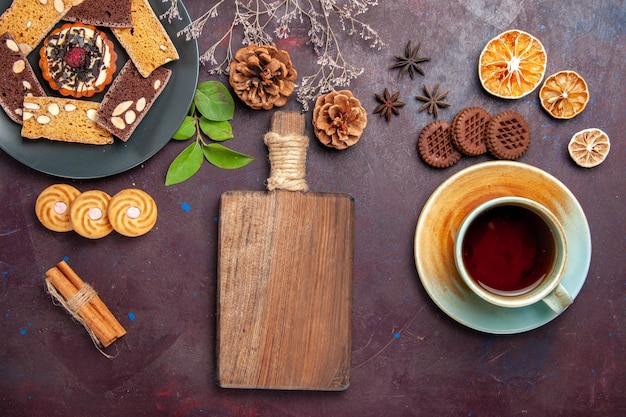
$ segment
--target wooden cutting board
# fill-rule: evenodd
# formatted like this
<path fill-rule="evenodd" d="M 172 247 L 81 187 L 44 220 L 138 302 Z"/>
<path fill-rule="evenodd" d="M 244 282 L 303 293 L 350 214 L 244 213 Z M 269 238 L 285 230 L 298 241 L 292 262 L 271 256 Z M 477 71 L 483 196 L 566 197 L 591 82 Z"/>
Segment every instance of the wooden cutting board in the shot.
<path fill-rule="evenodd" d="M 286 190 L 277 186 L 272 191 L 233 191 L 222 194 L 219 222 L 217 361 L 219 383 L 221 387 L 318 390 L 343 390 L 349 386 L 351 359 L 351 323 L 354 234 L 354 200 L 349 194 L 312 192 Z M 283 138 L 304 137 L 305 120 L 300 113 L 276 112 L 272 120 L 271 132 Z M 274 180 L 277 161 L 271 155 L 279 153 L 269 145 L 272 170 L 268 185 Z M 306 162 L 306 146 L 304 152 L 302 164 Z"/>

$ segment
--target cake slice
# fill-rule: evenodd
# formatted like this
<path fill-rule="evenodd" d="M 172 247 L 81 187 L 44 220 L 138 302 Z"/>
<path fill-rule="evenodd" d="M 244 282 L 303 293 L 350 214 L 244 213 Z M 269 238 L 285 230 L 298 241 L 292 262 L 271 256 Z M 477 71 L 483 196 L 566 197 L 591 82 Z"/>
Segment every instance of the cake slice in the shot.
<path fill-rule="evenodd" d="M 25 97 L 23 107 L 23 117 L 22 136 L 31 139 L 45 138 L 56 141 L 71 142 L 98 145 L 112 144 L 114 140 L 112 134 L 96 124 L 96 115 L 99 103 L 88 101 L 65 98 L 47 97 Z"/>
<path fill-rule="evenodd" d="M 165 87 L 171 77 L 171 70 L 164 67 L 157 68 L 147 77 L 143 77 L 130 59 L 124 66 L 105 95 L 103 100 L 97 112 L 97 124 L 107 130 L 123 141 L 127 141 Z"/>
<path fill-rule="evenodd" d="M 95 26 L 114 27 L 129 27 L 133 26 L 131 14 L 131 0 L 85 0 L 79 5 L 74 7 L 65 15 L 64 20 L 74 22 L 78 22 Z"/>
<path fill-rule="evenodd" d="M 155 13 L 147 0 L 132 0 L 131 13 L 133 24 L 133 28 L 112 28 L 113 33 L 124 48 L 143 77 L 148 77 L 153 70 L 171 61 L 178 60 L 179 56 L 175 46 Z"/>
<path fill-rule="evenodd" d="M 83 0 L 50 0 L 46 1 L 32 0 L 13 0 L 12 4 L 0 17 L 0 34 L 7 32 L 11 33 L 17 42 L 24 54 L 28 55 L 63 17 L 70 9 L 75 4 L 79 4 Z"/>
<path fill-rule="evenodd" d="M 5 33 L 0 38 L 0 74 L 4 74 L 0 78 L 0 104 L 10 118 L 17 123 L 22 124 L 22 107 L 25 96 L 45 96 L 45 92 L 35 74 L 29 62 L 19 48 L 18 44 L 10 33 Z"/>

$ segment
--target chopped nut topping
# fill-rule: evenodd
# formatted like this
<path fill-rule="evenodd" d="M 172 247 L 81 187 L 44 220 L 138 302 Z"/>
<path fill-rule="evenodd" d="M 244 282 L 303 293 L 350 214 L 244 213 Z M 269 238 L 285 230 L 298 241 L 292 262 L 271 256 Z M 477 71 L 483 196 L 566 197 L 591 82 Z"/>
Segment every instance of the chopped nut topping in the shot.
<path fill-rule="evenodd" d="M 63 13 L 64 9 L 65 11 L 65 6 L 63 0 L 54 0 L 54 6 L 55 10 L 59 13 Z"/>
<path fill-rule="evenodd" d="M 39 116 L 38 115 L 37 119 L 36 119 L 39 124 L 46 124 L 50 123 L 52 119 L 50 117 L 43 115 Z"/>
<path fill-rule="evenodd" d="M 117 128 L 121 130 L 125 129 L 126 125 L 123 119 L 119 117 L 112 117 L 111 119 L 111 123 Z"/>
<path fill-rule="evenodd" d="M 26 67 L 25 63 L 23 60 L 19 60 L 13 63 L 13 72 L 17 74 L 18 74 L 24 71 Z"/>
<path fill-rule="evenodd" d="M 128 110 L 132 105 L 134 101 L 124 101 L 116 106 L 112 113 L 112 116 L 118 116 L 122 114 Z"/>
<path fill-rule="evenodd" d="M 88 109 L 86 113 L 88 119 L 89 119 L 95 122 L 97 119 L 97 111 L 94 109 Z"/>
<path fill-rule="evenodd" d="M 59 115 L 60 111 L 59 105 L 55 103 L 51 103 L 48 107 L 48 112 L 54 116 L 55 116 Z"/>
<path fill-rule="evenodd" d="M 130 110 L 126 112 L 125 115 L 124 119 L 126 123 L 130 125 L 131 124 L 136 120 L 136 114 L 134 111 Z"/>
<path fill-rule="evenodd" d="M 138 112 L 142 112 L 145 108 L 147 104 L 146 98 L 142 97 L 137 101 L 136 105 L 136 109 Z"/>
<path fill-rule="evenodd" d="M 7 48 L 14 52 L 19 52 L 19 47 L 16 42 L 11 39 L 8 39 L 7 38 L 6 43 Z"/>

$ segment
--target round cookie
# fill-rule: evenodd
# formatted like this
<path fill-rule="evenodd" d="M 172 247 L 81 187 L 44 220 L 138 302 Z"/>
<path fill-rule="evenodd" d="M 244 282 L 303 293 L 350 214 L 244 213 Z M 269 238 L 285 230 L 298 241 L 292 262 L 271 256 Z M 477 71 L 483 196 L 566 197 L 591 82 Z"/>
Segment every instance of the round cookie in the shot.
<path fill-rule="evenodd" d="M 468 107 L 457 113 L 451 124 L 451 139 L 454 146 L 462 153 L 469 156 L 475 156 L 483 154 L 487 152 L 487 147 L 485 141 L 485 135 L 486 127 L 492 116 L 486 110 L 480 107 Z"/>
<path fill-rule="evenodd" d="M 442 120 L 435 120 L 424 127 L 420 133 L 417 144 L 418 152 L 421 158 L 429 165 L 436 168 L 446 168 L 452 166 L 461 159 L 462 155 L 452 144 L 450 137 L 450 123 Z"/>
<path fill-rule="evenodd" d="M 75 199 L 70 208 L 70 217 L 74 230 L 81 236 L 91 239 L 96 239 L 101 238 L 109 234 L 113 229 L 109 221 L 107 213 L 109 202 L 111 198 L 107 193 L 99 190 L 91 190 L 81 194 Z"/>
<path fill-rule="evenodd" d="M 513 160 L 518 158 L 524 154 L 530 144 L 531 137 L 529 125 L 522 115 L 512 110 L 507 110 L 494 116 L 488 123 L 485 135 L 487 148 L 490 153 L 497 158 L 502 159 Z"/>
<path fill-rule="evenodd" d="M 123 235 L 129 237 L 136 237 L 144 234 L 151 230 L 157 219 L 157 209 L 156 204 L 150 195 L 143 191 L 138 189 L 125 189 L 114 195 L 109 203 L 108 216 L 110 222 L 115 231 Z"/>
<path fill-rule="evenodd" d="M 58 232 L 67 232 L 73 230 L 72 223 L 70 217 L 70 208 L 74 199 L 80 195 L 80 191 L 74 187 L 67 184 L 53 184 L 42 191 L 39 195 L 36 201 L 35 208 L 36 215 L 43 226 L 50 230 Z"/>

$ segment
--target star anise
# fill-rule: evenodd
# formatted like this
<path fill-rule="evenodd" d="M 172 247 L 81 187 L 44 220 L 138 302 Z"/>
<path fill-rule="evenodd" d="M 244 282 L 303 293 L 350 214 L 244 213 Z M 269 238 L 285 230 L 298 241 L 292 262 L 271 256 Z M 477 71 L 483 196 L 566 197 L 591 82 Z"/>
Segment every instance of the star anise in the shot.
<path fill-rule="evenodd" d="M 448 91 L 440 93 L 439 90 L 440 85 L 438 83 L 432 92 L 430 90 L 426 85 L 423 85 L 423 89 L 425 94 L 424 96 L 416 96 L 416 99 L 425 102 L 419 109 L 420 112 L 427 109 L 429 114 L 433 114 L 435 118 L 438 118 L 439 108 L 446 108 L 450 106 L 450 104 L 442 100 L 448 95 Z"/>
<path fill-rule="evenodd" d="M 399 115 L 399 111 L 398 108 L 404 106 L 405 103 L 398 100 L 400 93 L 399 91 L 394 93 L 393 95 L 390 94 L 388 89 L 385 87 L 383 95 L 375 94 L 376 99 L 380 104 L 375 108 L 374 113 L 379 113 L 382 117 L 383 115 L 388 123 L 393 115 L 391 114 Z"/>
<path fill-rule="evenodd" d="M 419 64 L 430 60 L 429 57 L 419 57 L 420 42 L 414 49 L 412 46 L 412 42 L 408 40 L 405 50 L 404 56 L 396 55 L 395 58 L 398 62 L 391 66 L 391 69 L 396 69 L 400 68 L 400 75 L 408 73 L 412 80 L 416 72 L 418 72 L 424 76 L 426 74 Z"/>

